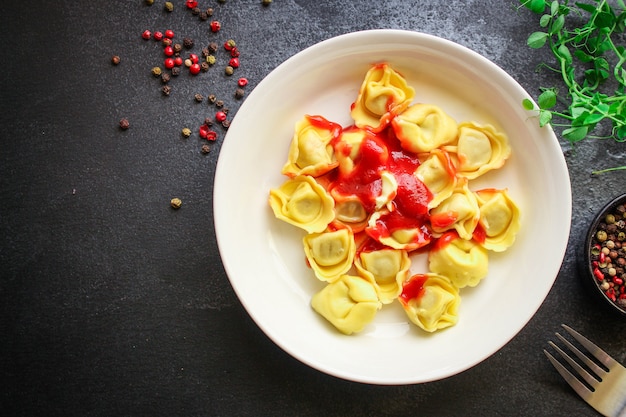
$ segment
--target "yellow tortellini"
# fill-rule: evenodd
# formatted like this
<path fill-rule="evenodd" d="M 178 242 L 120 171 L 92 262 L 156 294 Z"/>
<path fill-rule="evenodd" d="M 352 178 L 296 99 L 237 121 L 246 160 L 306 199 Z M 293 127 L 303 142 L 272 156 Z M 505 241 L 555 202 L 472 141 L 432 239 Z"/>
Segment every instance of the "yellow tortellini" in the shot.
<path fill-rule="evenodd" d="M 379 242 L 389 247 L 394 249 L 412 251 L 424 246 L 430 242 L 429 234 L 425 231 L 425 227 L 417 227 L 417 226 L 397 228 L 394 230 L 382 232 L 381 229 L 385 229 L 384 225 L 386 218 L 395 214 L 386 210 L 382 210 L 373 213 L 370 217 L 367 229 L 368 234 Z"/>
<path fill-rule="evenodd" d="M 479 225 L 485 231 L 485 238 L 482 244 L 487 249 L 497 252 L 501 252 L 507 249 L 514 243 L 517 233 L 521 227 L 520 214 L 520 209 L 510 197 L 507 190 L 485 189 L 476 192 L 480 213 Z"/>
<path fill-rule="evenodd" d="M 336 167 L 338 164 L 334 154 L 333 142 L 339 135 L 341 131 L 341 126 L 327 121 L 320 116 L 308 116 L 308 115 L 295 124 L 295 131 L 291 142 L 287 161 L 282 170 L 283 174 L 292 177 L 299 175 L 310 175 L 316 177 L 324 174 Z"/>
<path fill-rule="evenodd" d="M 276 217 L 286 222 L 303 229 L 310 233 L 316 233 L 324 231 L 328 225 L 334 218 L 334 201 L 324 188 L 316 182 L 314 178 L 306 175 L 300 175 L 286 181 L 278 188 L 270 190 L 269 203 Z"/>
<path fill-rule="evenodd" d="M 355 267 L 360 275 L 375 283 L 377 288 L 380 300 L 384 304 L 388 304 L 394 301 L 400 294 L 402 290 L 402 284 L 408 276 L 411 263 L 410 259 L 406 251 L 402 250 L 386 249 L 377 249 L 379 250 L 365 251 L 359 253 L 355 260 Z"/>
<path fill-rule="evenodd" d="M 437 245 L 428 253 L 429 271 L 448 277 L 457 288 L 474 287 L 488 274 L 488 255 L 486 249 L 474 241 L 460 238 L 456 232 L 447 232 L 439 240 Z"/>
<path fill-rule="evenodd" d="M 334 194 L 331 190 L 331 194 L 335 201 L 335 222 L 339 223 L 351 229 L 355 233 L 362 231 L 368 225 L 369 214 L 358 197 L 354 196 L 343 196 L 338 194 Z"/>
<path fill-rule="evenodd" d="M 329 231 L 321 233 L 313 233 L 306 235 L 303 239 L 304 251 L 309 264 L 313 270 L 317 278 L 322 281 L 331 282 L 347 272 L 352 266 L 356 250 L 356 246 L 353 234 L 351 230 L 346 228 L 333 231 Z"/>
<path fill-rule="evenodd" d="M 442 233 L 452 229 L 456 230 L 460 237 L 467 240 L 471 239 L 474 231 L 478 223 L 480 214 L 477 200 L 475 194 L 468 189 L 467 181 L 460 181 L 460 186 L 457 187 L 450 196 L 441 202 L 438 206 L 431 210 L 431 224 L 432 228 L 435 232 Z"/>
<path fill-rule="evenodd" d="M 428 204 L 429 209 L 437 207 L 440 203 L 451 195 L 457 185 L 456 169 L 453 165 L 447 152 L 439 149 L 435 149 L 428 154 L 429 155 L 420 165 L 416 170 L 415 174 L 426 186 L 432 194 L 432 198 Z"/>
<path fill-rule="evenodd" d="M 319 292 L 314 295 L 311 300 L 311 305 L 313 309 L 327 320 L 341 332 L 348 335 L 360 331 L 373 320 L 377 312 L 382 306 L 373 283 L 362 277 L 350 275 L 342 275 L 338 280 L 328 284 Z"/>
<path fill-rule="evenodd" d="M 506 135 L 498 130 L 492 125 L 482 125 L 472 122 L 464 122 L 458 125 L 458 136 L 456 144 L 444 148 L 456 154 L 457 161 L 457 174 L 468 179 L 474 179 L 487 172 L 501 167 L 509 157 L 511 153 L 511 149 Z"/>
<path fill-rule="evenodd" d="M 455 325 L 458 320 L 458 310 L 461 300 L 458 290 L 447 277 L 433 273 L 415 274 L 404 283 L 403 291 L 399 299 L 409 320 L 427 332 L 432 332 Z"/>
<path fill-rule="evenodd" d="M 413 153 L 427 152 L 453 142 L 456 138 L 457 134 L 457 122 L 438 106 L 430 104 L 418 103 L 412 105 L 407 109 L 392 120 L 393 129 L 403 148 Z"/>
<path fill-rule="evenodd" d="M 351 116 L 357 126 L 361 128 L 369 127 L 375 131 L 379 131 L 386 127 L 393 116 L 402 112 L 413 100 L 415 93 L 414 89 L 407 84 L 405 78 L 388 65 L 383 63 L 374 66 L 367 72 L 351 111 Z"/>

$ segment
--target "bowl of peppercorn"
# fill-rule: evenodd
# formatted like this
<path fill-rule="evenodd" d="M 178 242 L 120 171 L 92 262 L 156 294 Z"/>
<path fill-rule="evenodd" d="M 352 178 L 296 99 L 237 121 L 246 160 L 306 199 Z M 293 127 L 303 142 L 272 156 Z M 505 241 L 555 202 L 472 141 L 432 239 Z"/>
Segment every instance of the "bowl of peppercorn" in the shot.
<path fill-rule="evenodd" d="M 590 283 L 591 291 L 596 294 L 600 300 L 612 310 L 626 318 L 626 194 L 622 194 L 609 202 L 598 212 L 588 231 L 584 245 L 585 279 Z"/>

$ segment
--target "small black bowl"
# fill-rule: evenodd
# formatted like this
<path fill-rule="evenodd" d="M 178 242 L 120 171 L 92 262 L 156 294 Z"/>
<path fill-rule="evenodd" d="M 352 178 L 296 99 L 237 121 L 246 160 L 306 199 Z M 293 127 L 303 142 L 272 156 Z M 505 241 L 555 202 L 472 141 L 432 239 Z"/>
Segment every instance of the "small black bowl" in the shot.
<path fill-rule="evenodd" d="M 626 215 L 623 211 L 626 206 L 626 194 L 622 194 L 609 202 L 598 212 L 588 230 L 583 248 L 584 274 L 583 278 L 587 282 L 588 286 L 598 299 L 610 309 L 626 318 L 626 294 L 626 279 L 626 265 L 622 265 L 621 259 L 626 260 Z M 602 231 L 598 237 L 598 235 L 598 231 Z M 612 259 L 612 255 L 618 255 Z"/>

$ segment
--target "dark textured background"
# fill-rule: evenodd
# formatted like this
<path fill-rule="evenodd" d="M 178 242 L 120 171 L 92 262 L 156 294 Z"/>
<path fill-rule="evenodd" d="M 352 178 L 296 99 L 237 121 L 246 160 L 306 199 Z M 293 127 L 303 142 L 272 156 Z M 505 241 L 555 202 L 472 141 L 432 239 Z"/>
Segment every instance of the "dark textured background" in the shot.
<path fill-rule="evenodd" d="M 626 320 L 608 314 L 588 299 L 578 277 L 576 252 L 589 221 L 605 200 L 626 190 L 626 171 L 592 177 L 591 169 L 626 163 L 625 145 L 591 140 L 573 149 L 563 142 L 573 187 L 573 215 L 570 245 L 557 281 L 538 313 L 510 343 L 478 366 L 442 381 L 410 386 L 372 386 L 335 379 L 303 365 L 275 346 L 254 324 L 235 297 L 219 258 L 212 217 L 212 183 L 224 130 L 208 155 L 202 155 L 196 127 L 215 110 L 206 103 L 194 103 L 193 94 L 217 94 L 234 115 L 241 102 L 233 97 L 237 76 L 249 77 L 248 92 L 276 66 L 300 50 L 329 37 L 361 29 L 398 28 L 434 34 L 472 48 L 506 70 L 536 97 L 540 86 L 558 84 L 557 74 L 535 70 L 548 51 L 531 51 L 525 44 L 526 36 L 537 28 L 538 17 L 525 10 L 516 11 L 513 0 L 319 1 L 276 0 L 267 8 L 258 0 L 201 1 L 201 8 L 213 6 L 223 31 L 211 35 L 207 23 L 190 14 L 179 0 L 173 13 L 163 13 L 163 0 L 148 8 L 141 0 L 39 1 L 4 3 L 1 13 L 3 54 L 1 73 L 0 218 L 0 409 L 12 416 L 237 416 L 249 415 L 304 416 L 548 416 L 592 416 L 596 413 L 580 400 L 551 367 L 541 351 L 563 321 L 582 331 L 622 362 L 626 362 Z M 184 74 L 173 80 L 171 97 L 161 96 L 159 81 L 150 75 L 150 68 L 163 62 L 160 45 L 140 38 L 143 29 L 162 30 L 169 28 L 196 41 L 195 52 L 212 40 L 235 39 L 241 52 L 241 68 L 230 78 L 223 75 L 224 54 L 219 54 L 217 67 L 195 78 Z M 171 197 L 181 197 L 184 206 L 175 212 L 169 205 Z M 122 116 L 130 119 L 131 129 L 122 132 L 117 125 Z M 183 126 L 195 131 L 188 140 L 180 137 Z M 123 59 L 118 67 L 109 62 L 115 53 Z M 522 262 L 538 262 L 542 259 L 518 259 Z"/>

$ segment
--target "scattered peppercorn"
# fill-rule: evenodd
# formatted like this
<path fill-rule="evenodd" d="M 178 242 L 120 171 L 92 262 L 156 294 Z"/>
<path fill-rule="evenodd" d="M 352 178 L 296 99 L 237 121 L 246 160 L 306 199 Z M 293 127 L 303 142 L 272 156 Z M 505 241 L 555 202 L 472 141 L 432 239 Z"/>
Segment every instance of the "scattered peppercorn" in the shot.
<path fill-rule="evenodd" d="M 165 37 L 172 39 L 175 37 L 174 31 L 170 29 L 169 29 L 164 32 Z"/>
<path fill-rule="evenodd" d="M 234 68 L 238 68 L 240 65 L 239 59 L 235 57 L 229 60 L 229 66 L 233 67 Z"/>
<path fill-rule="evenodd" d="M 262 0 L 262 5 L 265 6 L 269 6 L 272 2 L 272 0 Z"/>
<path fill-rule="evenodd" d="M 229 65 L 225 67 L 225 74 L 228 76 L 232 75 L 234 73 L 234 69 L 233 66 Z"/>
<path fill-rule="evenodd" d="M 152 68 L 151 72 L 153 76 L 158 77 L 160 76 L 162 72 L 161 68 L 157 66 Z"/>
<path fill-rule="evenodd" d="M 173 46 L 173 49 L 174 53 L 180 53 L 182 51 L 183 47 L 181 44 L 177 43 L 176 42 Z"/>
<path fill-rule="evenodd" d="M 236 47 L 236 44 L 234 40 L 232 39 L 228 39 L 224 44 L 224 50 L 225 48 L 228 52 L 229 51 Z"/>
<path fill-rule="evenodd" d="M 149 30 L 145 30 L 142 34 L 142 38 L 145 40 L 146 40 L 150 39 L 152 35 L 151 36 L 151 32 Z"/>
<path fill-rule="evenodd" d="M 183 40 L 183 46 L 188 49 L 191 49 L 194 45 L 194 43 L 193 39 L 186 37 Z"/>
<path fill-rule="evenodd" d="M 201 94 L 197 93 L 194 96 L 195 101 L 198 102 L 202 102 L 204 98 Z"/>
<path fill-rule="evenodd" d="M 172 2 L 165 2 L 164 7 L 164 9 L 168 12 L 172 12 L 174 10 L 174 6 Z"/>
<path fill-rule="evenodd" d="M 113 65 L 118 65 L 120 63 L 121 59 L 118 55 L 114 55 L 113 57 L 112 55 L 111 61 Z"/>
<path fill-rule="evenodd" d="M 172 89 L 171 86 L 167 85 L 166 85 L 162 87 L 162 91 L 163 95 L 168 96 L 170 95 Z"/>
<path fill-rule="evenodd" d="M 216 100 L 215 103 L 216 107 L 221 108 L 225 105 L 224 104 L 223 100 Z"/>
<path fill-rule="evenodd" d="M 123 130 L 127 130 L 130 126 L 128 119 L 124 118 L 122 118 L 119 123 L 119 127 Z"/>
<path fill-rule="evenodd" d="M 161 79 L 162 83 L 166 84 L 171 80 L 171 76 L 170 74 L 165 72 L 161 74 Z"/>
<path fill-rule="evenodd" d="M 214 12 L 213 8 L 210 8 L 210 7 L 206 10 L 206 14 L 209 16 L 212 16 Z"/>
<path fill-rule="evenodd" d="M 218 21 L 215 20 L 210 23 L 210 28 L 213 33 L 217 32 L 221 29 L 221 25 L 219 21 Z"/>
<path fill-rule="evenodd" d="M 216 60 L 215 56 L 211 55 L 208 55 L 206 58 L 206 60 L 207 64 L 211 66 L 215 64 Z"/>
<path fill-rule="evenodd" d="M 146 0 L 144 1 L 146 5 L 150 6 L 153 5 L 154 1 L 155 0 Z"/>
<path fill-rule="evenodd" d="M 201 9 L 200 11 L 199 7 L 195 7 L 191 9 L 192 15 L 198 16 L 196 15 L 199 15 L 201 13 Z"/>
<path fill-rule="evenodd" d="M 171 207 L 175 209 L 179 209 L 182 205 L 182 200 L 179 198 L 172 198 L 170 202 Z"/>
<path fill-rule="evenodd" d="M 174 76 L 179 76 L 180 74 L 180 67 L 176 66 L 171 69 L 171 75 Z"/>
<path fill-rule="evenodd" d="M 223 127 L 223 128 L 228 129 L 230 127 L 230 123 L 232 123 L 228 120 L 223 120 L 221 123 Z"/>
<path fill-rule="evenodd" d="M 203 154 L 207 154 L 209 153 L 211 149 L 209 145 L 205 144 L 204 144 L 201 149 L 201 151 Z"/>
<path fill-rule="evenodd" d="M 209 104 L 210 103 L 212 104 L 215 103 L 217 99 L 215 95 L 214 94 L 210 94 L 208 97 Z"/>
<path fill-rule="evenodd" d="M 203 72 L 207 72 L 209 69 L 210 65 L 206 62 L 202 62 L 200 65 Z"/>
<path fill-rule="evenodd" d="M 161 42 L 164 47 L 171 46 L 173 42 L 171 39 L 167 38 L 164 37 Z"/>
<path fill-rule="evenodd" d="M 183 136 L 183 137 L 188 138 L 191 134 L 191 130 L 188 128 L 183 128 L 181 132 Z"/>
<path fill-rule="evenodd" d="M 235 91 L 235 95 L 234 93 L 235 98 L 240 99 L 244 97 L 245 93 L 245 91 L 241 88 L 237 88 Z"/>
<path fill-rule="evenodd" d="M 202 12 L 199 14 L 200 20 L 204 21 L 208 20 L 209 16 L 206 12 Z"/>
<path fill-rule="evenodd" d="M 162 41 L 164 37 L 163 33 L 159 31 L 156 31 L 153 35 L 153 39 L 156 41 Z"/>
<path fill-rule="evenodd" d="M 237 83 L 240 87 L 244 87 L 248 84 L 248 80 L 246 78 L 242 77 L 243 78 L 239 78 Z"/>

